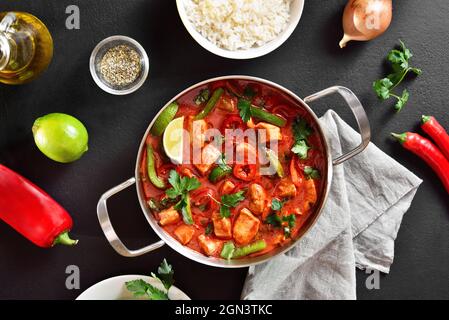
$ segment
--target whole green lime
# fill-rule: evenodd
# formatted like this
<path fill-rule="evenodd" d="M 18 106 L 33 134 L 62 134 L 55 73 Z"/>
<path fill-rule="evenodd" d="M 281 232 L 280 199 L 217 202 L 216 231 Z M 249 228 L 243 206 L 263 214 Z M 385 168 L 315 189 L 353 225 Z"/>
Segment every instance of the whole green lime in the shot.
<path fill-rule="evenodd" d="M 34 123 L 32 130 L 35 142 L 40 151 L 52 160 L 63 163 L 68 163 L 79 159 L 88 149 L 88 133 L 84 125 L 79 120 L 72 116 L 61 113 L 52 113 L 37 119 Z"/>

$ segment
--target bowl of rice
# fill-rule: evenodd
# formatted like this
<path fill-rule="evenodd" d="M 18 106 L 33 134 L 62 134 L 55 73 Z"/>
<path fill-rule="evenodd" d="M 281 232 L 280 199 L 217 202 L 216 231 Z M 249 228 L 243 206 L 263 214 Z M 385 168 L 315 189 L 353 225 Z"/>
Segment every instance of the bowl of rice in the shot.
<path fill-rule="evenodd" d="M 190 35 L 205 49 L 219 56 L 234 59 L 250 59 L 265 55 L 276 49 L 288 39 L 298 24 L 302 14 L 305 0 L 177 0 L 177 8 L 182 21 Z"/>

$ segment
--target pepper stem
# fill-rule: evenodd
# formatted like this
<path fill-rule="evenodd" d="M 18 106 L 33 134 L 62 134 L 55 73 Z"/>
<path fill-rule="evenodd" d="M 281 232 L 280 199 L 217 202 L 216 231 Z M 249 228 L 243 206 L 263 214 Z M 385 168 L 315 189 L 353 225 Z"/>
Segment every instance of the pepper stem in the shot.
<path fill-rule="evenodd" d="M 75 245 L 78 243 L 78 240 L 75 240 L 71 239 L 68 233 L 68 231 L 65 231 L 57 236 L 54 241 L 53 244 L 54 245 L 59 244 L 66 245 L 70 246 Z"/>
<path fill-rule="evenodd" d="M 431 120 L 431 116 L 429 116 L 423 115 L 422 118 L 422 123 L 424 124 L 430 121 Z"/>
<path fill-rule="evenodd" d="M 405 133 L 401 134 L 391 133 L 391 135 L 395 138 L 402 144 L 406 142 L 407 140 L 407 134 Z"/>

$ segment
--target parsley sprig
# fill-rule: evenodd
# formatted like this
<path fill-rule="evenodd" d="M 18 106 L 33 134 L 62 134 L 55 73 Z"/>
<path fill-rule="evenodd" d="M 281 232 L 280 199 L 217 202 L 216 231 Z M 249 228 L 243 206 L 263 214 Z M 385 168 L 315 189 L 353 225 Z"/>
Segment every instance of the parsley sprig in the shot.
<path fill-rule="evenodd" d="M 408 90 L 404 89 L 401 95 L 396 95 L 393 91 L 396 87 L 400 85 L 407 75 L 407 74 L 411 72 L 417 75 L 422 75 L 422 69 L 411 67 L 409 61 L 413 55 L 411 51 L 405 46 L 404 42 L 400 41 L 400 49 L 395 49 L 390 51 L 387 58 L 391 65 L 394 72 L 382 79 L 378 80 L 373 83 L 373 88 L 379 98 L 383 101 L 394 97 L 397 101 L 394 107 L 397 112 L 401 111 L 408 101 L 410 96 Z"/>
<path fill-rule="evenodd" d="M 308 125 L 307 121 L 299 117 L 293 122 L 292 126 L 295 142 L 291 150 L 294 153 L 298 155 L 300 159 L 307 159 L 308 155 L 308 151 L 310 147 L 307 142 L 308 137 L 313 133 L 312 128 Z"/>
<path fill-rule="evenodd" d="M 145 296 L 151 300 L 169 300 L 168 291 L 174 282 L 174 271 L 171 265 L 164 259 L 158 269 L 157 274 L 151 273 L 151 276 L 161 282 L 166 290 L 166 291 L 160 289 L 141 279 L 133 280 L 125 283 L 128 290 L 133 293 L 134 296 L 139 297 Z"/>
<path fill-rule="evenodd" d="M 194 177 L 181 177 L 175 170 L 171 170 L 169 174 L 168 180 L 172 187 L 172 188 L 166 190 L 166 195 L 171 199 L 179 199 L 179 201 L 175 204 L 174 208 L 182 213 L 184 222 L 187 224 L 193 224 L 193 219 L 190 210 L 190 201 L 189 192 L 194 190 L 200 187 L 201 183 Z"/>
<path fill-rule="evenodd" d="M 219 201 L 212 197 L 210 198 L 215 202 L 220 205 L 220 215 L 222 218 L 226 218 L 230 217 L 231 213 L 231 208 L 235 208 L 239 203 L 245 199 L 244 194 L 245 194 L 245 190 L 241 190 L 241 191 L 231 194 L 222 195 L 221 197 L 221 201 Z"/>
<path fill-rule="evenodd" d="M 276 228 L 280 228 L 283 227 L 284 235 L 286 237 L 291 237 L 291 229 L 295 227 L 296 222 L 296 218 L 295 214 L 288 215 L 284 216 L 281 218 L 278 214 L 274 213 L 267 217 L 267 218 L 265 222 L 272 225 L 272 226 Z"/>
<path fill-rule="evenodd" d="M 247 123 L 250 119 L 252 115 L 251 106 L 251 101 L 242 98 L 238 100 L 237 108 L 238 108 L 240 116 L 244 123 Z"/>
<path fill-rule="evenodd" d="M 320 179 L 321 176 L 319 170 L 316 169 L 310 166 L 305 166 L 304 169 L 304 173 L 306 177 L 306 179 Z"/>

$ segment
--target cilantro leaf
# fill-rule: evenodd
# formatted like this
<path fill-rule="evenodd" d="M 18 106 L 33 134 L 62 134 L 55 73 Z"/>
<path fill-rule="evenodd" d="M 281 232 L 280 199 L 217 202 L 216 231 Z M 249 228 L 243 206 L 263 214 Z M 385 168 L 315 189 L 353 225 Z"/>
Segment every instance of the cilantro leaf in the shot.
<path fill-rule="evenodd" d="M 222 205 L 221 207 L 220 205 L 220 214 L 221 218 L 229 218 L 231 215 L 230 208 L 227 206 Z"/>
<path fill-rule="evenodd" d="M 153 277 L 160 280 L 166 289 L 169 290 L 172 285 L 173 285 L 174 281 L 174 272 L 173 267 L 169 264 L 168 263 L 165 257 L 161 264 L 158 268 L 157 273 L 157 277 L 153 272 L 152 275 Z"/>
<path fill-rule="evenodd" d="M 240 116 L 245 123 L 249 121 L 252 115 L 251 112 L 251 102 L 245 99 L 239 99 L 238 102 L 237 106 L 240 112 L 239 111 Z"/>
<path fill-rule="evenodd" d="M 155 287 L 141 279 L 137 279 L 139 280 L 134 280 L 127 282 L 126 281 L 126 286 L 129 291 L 133 293 L 134 296 L 138 297 L 145 296 L 145 295 L 151 300 L 169 300 L 167 293 Z"/>
<path fill-rule="evenodd" d="M 396 99 L 395 110 L 399 112 L 405 106 L 408 101 L 410 96 L 408 91 L 405 89 L 400 97 L 392 91 L 403 82 L 408 73 L 411 72 L 419 76 L 423 73 L 421 69 L 410 66 L 410 60 L 413 56 L 413 55 L 410 49 L 406 47 L 405 43 L 400 40 L 400 48 L 391 50 L 387 56 L 387 61 L 390 62 L 393 72 L 383 79 L 375 81 L 373 84 L 373 89 L 376 93 L 379 99 L 386 100 L 392 97 Z"/>
<path fill-rule="evenodd" d="M 222 218 L 226 218 L 230 217 L 231 214 L 230 209 L 232 207 L 236 207 L 239 203 L 245 199 L 244 195 L 245 191 L 242 190 L 233 194 L 225 195 L 224 194 L 221 198 L 220 215 Z"/>
<path fill-rule="evenodd" d="M 308 158 L 308 151 L 310 148 L 305 140 L 299 140 L 299 141 L 295 143 L 296 144 L 292 147 L 291 151 L 299 156 L 300 159 L 304 159 L 303 160 Z"/>
<path fill-rule="evenodd" d="M 150 300 L 169 300 L 168 295 L 167 293 L 151 285 L 148 286 L 146 293 L 148 296 Z"/>
<path fill-rule="evenodd" d="M 299 118 L 296 118 L 292 125 L 295 141 L 306 140 L 313 132 L 312 128 L 308 125 L 307 121 L 303 119 L 298 117 Z"/>
<path fill-rule="evenodd" d="M 388 78 L 383 78 L 385 79 L 378 80 L 373 83 L 373 87 L 379 99 L 385 100 L 389 98 L 390 96 L 390 89 L 393 85 L 393 82 Z"/>
<path fill-rule="evenodd" d="M 281 210 L 283 206 L 283 202 L 275 198 L 273 200 L 272 198 L 271 208 L 272 210 L 277 211 Z"/>
<path fill-rule="evenodd" d="M 171 199 L 176 199 L 180 196 L 180 200 L 175 204 L 174 208 L 182 213 L 184 222 L 187 224 L 193 224 L 193 220 L 191 214 L 189 192 L 195 190 L 201 186 L 199 180 L 194 177 L 181 177 L 175 170 L 171 170 L 169 174 L 168 180 L 172 188 L 166 190 L 166 195 Z"/>
<path fill-rule="evenodd" d="M 401 97 L 397 97 L 398 99 L 397 103 L 395 105 L 395 109 L 397 112 L 401 111 L 407 102 L 408 102 L 409 98 L 409 92 L 405 89 L 403 92 Z"/>
<path fill-rule="evenodd" d="M 296 220 L 296 216 L 293 214 L 290 215 L 286 216 L 285 215 L 282 219 L 282 221 L 287 223 L 290 228 L 293 228 L 295 226 Z"/>
<path fill-rule="evenodd" d="M 271 215 L 270 215 L 267 217 L 265 222 L 268 224 L 270 224 L 275 227 L 281 227 L 282 223 L 282 221 L 280 217 L 275 213 Z"/>
<path fill-rule="evenodd" d="M 308 138 L 313 132 L 312 128 L 308 125 L 307 121 L 299 117 L 295 119 L 292 125 L 293 134 L 294 136 L 295 142 L 291 150 L 292 152 L 296 154 L 302 159 L 307 159 L 308 155 L 308 151 L 310 148 L 307 143 Z"/>
<path fill-rule="evenodd" d="M 221 203 L 226 206 L 231 207 L 236 207 L 239 203 L 245 199 L 244 194 L 246 192 L 242 190 L 233 194 L 231 194 L 223 195 L 221 198 Z"/>
<path fill-rule="evenodd" d="M 306 177 L 306 179 L 320 179 L 320 172 L 316 169 L 310 166 L 305 166 L 304 169 L 304 173 Z"/>
<path fill-rule="evenodd" d="M 194 99 L 194 103 L 199 106 L 200 105 L 208 101 L 210 97 L 210 92 L 207 88 L 205 89 L 201 89 L 197 96 Z"/>
<path fill-rule="evenodd" d="M 286 237 L 290 237 L 291 235 L 291 229 L 295 227 L 296 221 L 296 216 L 293 214 L 286 216 L 280 217 L 276 214 L 271 214 L 273 215 L 268 216 L 265 222 L 268 224 L 270 224 L 275 228 L 281 228 L 283 225 L 284 236 Z"/>

